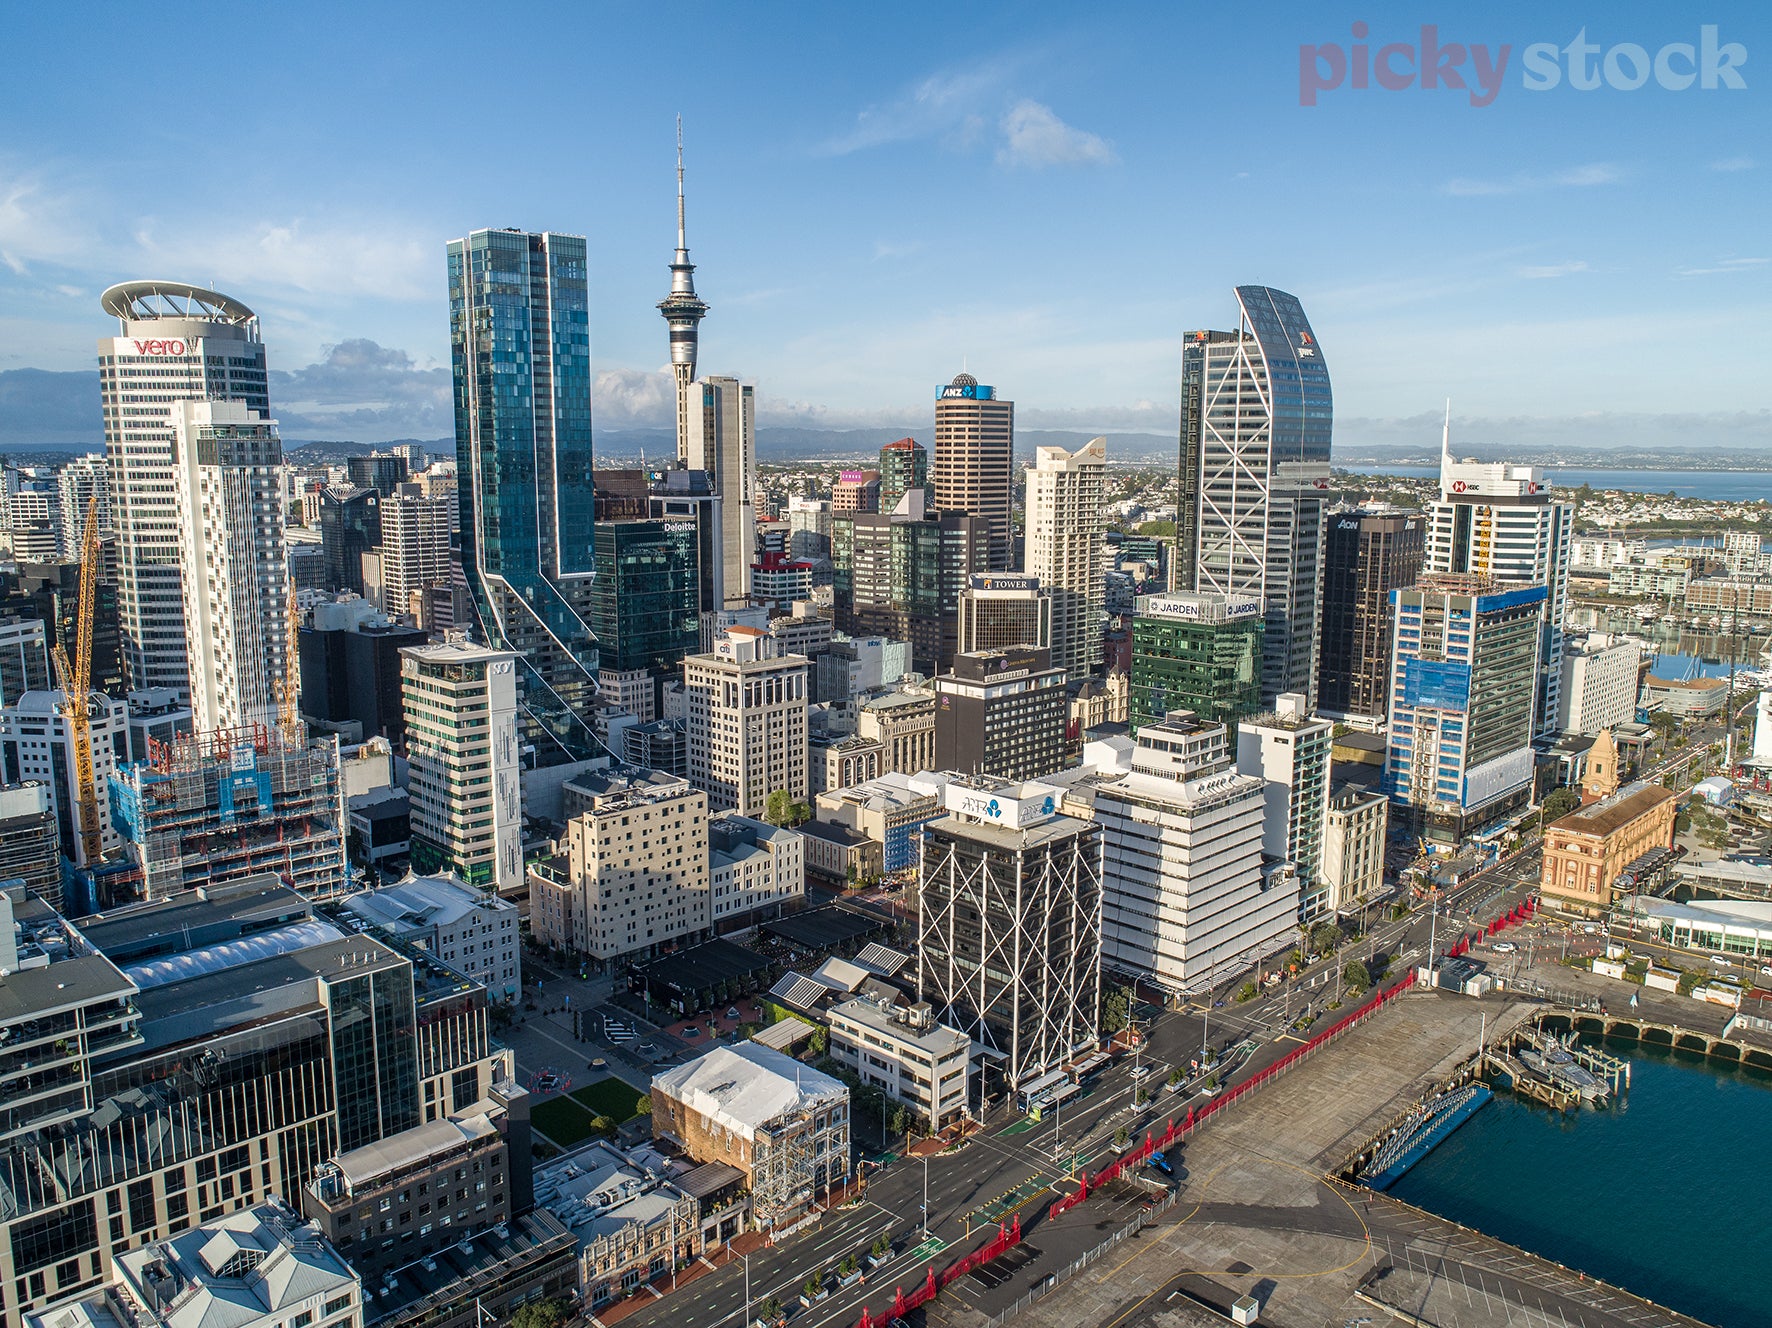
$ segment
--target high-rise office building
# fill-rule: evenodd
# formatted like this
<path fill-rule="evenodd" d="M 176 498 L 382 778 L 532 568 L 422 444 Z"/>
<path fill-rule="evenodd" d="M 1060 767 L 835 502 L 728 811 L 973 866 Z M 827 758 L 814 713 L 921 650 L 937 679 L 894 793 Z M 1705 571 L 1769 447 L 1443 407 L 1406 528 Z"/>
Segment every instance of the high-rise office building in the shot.
<path fill-rule="evenodd" d="M 298 678 L 299 661 L 288 657 L 290 588 L 280 485 L 282 451 L 276 425 L 237 401 L 180 402 L 173 417 L 179 489 L 178 516 L 191 703 L 195 727 L 202 733 L 278 721 L 278 683 Z"/>
<path fill-rule="evenodd" d="M 833 518 L 833 595 L 837 629 L 853 635 L 877 635 L 911 642 L 914 668 L 928 676 L 947 668 L 959 648 L 959 621 L 954 608 L 974 575 L 988 570 L 988 527 L 983 519 L 960 512 L 923 515 L 920 495 L 913 492 L 909 500 L 917 515 L 849 514 Z"/>
<path fill-rule="evenodd" d="M 693 390 L 697 370 L 699 324 L 710 308 L 695 292 L 693 277 L 695 266 L 690 260 L 687 246 L 681 124 L 679 116 L 677 131 L 677 246 L 670 266 L 671 288 L 669 295 L 657 305 L 667 323 L 671 362 L 676 391 L 676 432 L 678 465 L 701 470 L 689 458 L 689 442 L 698 405 Z"/>
<path fill-rule="evenodd" d="M 1420 515 L 1411 513 L 1347 511 L 1330 515 L 1325 535 L 1318 710 L 1334 718 L 1383 722 L 1389 699 L 1391 651 L 1391 591 L 1413 585 L 1422 569 L 1424 522 Z"/>
<path fill-rule="evenodd" d="M 597 649 L 585 617 L 595 571 L 586 242 L 580 236 L 481 229 L 448 245 L 448 259 L 462 562 L 484 644 L 513 654 L 525 740 L 543 766 L 588 757 L 603 750 L 585 719 L 596 693 Z"/>
<path fill-rule="evenodd" d="M 401 649 L 410 803 L 411 858 L 414 871 L 430 874 L 450 873 L 468 885 L 517 894 L 523 882 L 520 812 L 516 663 L 512 653 L 451 642 Z"/>
<path fill-rule="evenodd" d="M 72 659 L 77 641 L 80 562 L 66 559 L 42 563 L 22 562 L 12 570 L 0 570 L 0 704 L 12 702 L 24 689 L 50 687 L 49 654 L 37 655 L 39 648 L 52 652 L 58 643 L 64 645 Z M 93 690 L 120 697 L 128 692 L 119 632 L 117 543 L 114 538 L 102 542 L 92 612 L 89 682 Z M 22 644 L 26 647 L 23 656 L 13 653 Z"/>
<path fill-rule="evenodd" d="M 1003 649 L 1019 645 L 1051 648 L 1053 624 L 1053 597 L 1036 575 L 985 573 L 972 575 L 960 596 L 958 608 L 958 653 Z"/>
<path fill-rule="evenodd" d="M 0 706 L 15 704 L 26 691 L 49 689 L 51 684 L 49 634 L 52 625 L 38 616 L 15 616 L 9 612 L 0 622 Z M 21 608 L 29 611 L 35 607 L 26 600 L 5 604 L 6 609 Z"/>
<path fill-rule="evenodd" d="M 373 490 L 384 498 L 391 496 L 399 485 L 409 479 L 409 468 L 407 458 L 392 452 L 378 452 L 365 456 L 355 456 L 346 458 L 346 478 L 353 487 Z"/>
<path fill-rule="evenodd" d="M 413 596 L 430 588 L 449 585 L 451 577 L 451 526 L 456 503 L 453 496 L 427 496 L 421 485 L 406 483 L 397 486 L 392 495 L 380 500 L 380 606 L 390 617 L 414 617 Z"/>
<path fill-rule="evenodd" d="M 1102 964 L 1111 972 L 1151 982 L 1172 994 L 1199 993 L 1290 941 L 1298 921 L 1298 896 L 1290 874 L 1281 874 L 1272 889 L 1263 869 L 1264 784 L 1261 777 L 1236 770 L 1227 726 L 1180 711 L 1148 721 L 1139 731 L 1128 774 L 1097 789 L 1094 816 L 1103 838 Z"/>
<path fill-rule="evenodd" d="M 789 533 L 787 551 L 792 558 L 803 560 L 828 560 L 831 553 L 832 509 L 830 501 L 796 496 L 789 499 L 787 514 Z"/>
<path fill-rule="evenodd" d="M 57 472 L 62 526 L 61 545 L 64 557 L 79 559 L 88 503 L 96 505 L 96 526 L 100 540 L 114 537 L 105 455 L 96 453 L 77 458 L 62 465 Z"/>
<path fill-rule="evenodd" d="M 1512 587 L 1468 573 L 1423 576 L 1417 586 L 1391 593 L 1395 624 L 1385 787 L 1406 830 L 1449 844 L 1528 801 L 1532 790 L 1535 762 L 1532 746 L 1540 633 L 1547 591 L 1544 585 Z"/>
<path fill-rule="evenodd" d="M 1069 710 L 1063 671 L 1050 664 L 1047 650 L 1030 646 L 1015 646 L 1006 649 L 955 655 L 951 672 L 933 679 L 937 698 L 934 735 L 935 768 L 1011 780 L 1027 780 L 1054 773 L 1065 765 L 1064 751 Z"/>
<path fill-rule="evenodd" d="M 881 503 L 881 475 L 879 471 L 862 469 L 847 469 L 840 472 L 832 490 L 832 510 L 834 514 L 855 513 L 878 513 L 884 510 Z"/>
<path fill-rule="evenodd" d="M 1140 596 L 1133 621 L 1128 718 L 1134 732 L 1174 711 L 1189 711 L 1204 721 L 1229 724 L 1259 709 L 1264 618 L 1262 600 L 1254 595 L 1230 596 L 1209 593 Z"/>
<path fill-rule="evenodd" d="M 174 422 L 180 401 L 237 401 L 269 419 L 265 352 L 253 310 L 226 296 L 188 284 L 136 281 L 110 287 L 100 299 L 104 310 L 120 320 L 120 335 L 99 341 L 100 376 L 112 512 L 120 555 L 120 611 L 125 662 L 132 688 L 168 687 L 190 696 L 183 608 Z"/>
<path fill-rule="evenodd" d="M 643 518 L 599 520 L 596 536 L 599 574 L 590 602 L 589 620 L 600 642 L 602 683 L 606 694 L 611 688 L 611 675 L 637 675 L 644 698 L 635 713 L 645 723 L 657 716 L 657 687 L 668 677 L 678 673 L 683 658 L 699 649 L 701 560 L 697 525 L 692 520 Z"/>
<path fill-rule="evenodd" d="M 76 777 L 75 744 L 71 721 L 65 713 L 64 693 L 59 690 L 27 691 L 0 710 L 0 780 L 11 784 L 24 780 L 40 780 L 49 791 L 64 856 L 77 867 L 90 866 L 81 832 L 81 794 Z M 103 852 L 107 857 L 123 845 L 112 817 L 113 793 L 109 776 L 129 758 L 128 708 L 125 702 L 94 691 L 89 696 L 89 727 L 95 783 L 93 792 Z"/>
<path fill-rule="evenodd" d="M 1329 375 L 1313 331 L 1296 297 L 1264 286 L 1236 287 L 1242 319 L 1236 331 L 1199 331 L 1188 334 L 1183 350 L 1178 563 L 1192 590 L 1263 598 L 1266 617 L 1262 685 L 1263 704 L 1286 692 L 1301 693 L 1315 706 L 1324 502 L 1329 481 L 1332 405 Z"/>
<path fill-rule="evenodd" d="M 926 510 L 933 510 L 933 495 L 929 483 L 927 451 L 912 438 L 907 437 L 884 445 L 879 454 L 880 485 L 878 511 L 887 515 L 895 512 L 906 493 L 915 490 L 923 491 Z"/>
<path fill-rule="evenodd" d="M 771 792 L 784 791 L 795 802 L 808 803 L 808 660 L 782 651 L 775 637 L 755 627 L 733 626 L 721 635 L 710 654 L 689 655 L 684 661 L 684 702 L 689 751 L 689 781 L 707 793 L 710 810 L 733 810 L 751 818 L 766 813 Z"/>
<path fill-rule="evenodd" d="M 62 907 L 61 856 L 59 837 L 51 786 L 43 780 L 28 779 L 0 784 L 0 881 L 18 882 L 58 912 Z"/>
<path fill-rule="evenodd" d="M 1100 828 L 1095 823 L 1057 814 L 1058 790 L 1050 785 L 964 778 L 947 783 L 943 795 L 946 814 L 924 825 L 917 922 L 919 998 L 934 1006 L 941 1021 L 961 1030 L 997 1055 L 985 1058 L 988 1092 L 1001 1092 L 1053 1069 L 1098 1039 L 1100 1008 L 1102 853 Z"/>
<path fill-rule="evenodd" d="M 1330 777 L 1333 725 L 1308 713 L 1304 696 L 1283 693 L 1273 711 L 1238 721 L 1237 766 L 1240 772 L 1264 779 L 1263 853 L 1270 861 L 1290 864 L 1297 879 L 1299 922 L 1324 916 L 1334 906 L 1324 856 L 1330 797 Z"/>
<path fill-rule="evenodd" d="M 756 560 L 757 542 L 755 497 L 754 388 L 730 377 L 713 376 L 700 381 L 699 409 L 691 412 L 687 437 L 688 469 L 707 472 L 718 500 L 720 559 L 724 569 L 723 603 L 717 607 L 745 607 L 751 594 L 750 569 Z"/>
<path fill-rule="evenodd" d="M 933 509 L 938 513 L 963 512 L 982 520 L 986 526 L 986 571 L 1005 571 L 1011 569 L 1012 509 L 1014 497 L 1013 402 L 997 398 L 993 387 L 981 384 L 969 373 L 962 373 L 937 391 L 932 471 Z"/>
<path fill-rule="evenodd" d="M 3 520 L 0 524 L 0 536 L 13 559 L 37 561 L 52 560 L 64 554 L 64 516 L 58 479 L 54 474 L 34 469 L 22 470 L 8 466 L 4 470 Z"/>
<path fill-rule="evenodd" d="M 1449 450 L 1449 418 L 1442 448 L 1440 500 L 1429 505 L 1423 571 L 1431 574 L 1466 573 L 1491 578 L 1503 587 L 1545 586 L 1535 683 L 1534 736 L 1543 739 L 1553 738 L 1557 732 L 1564 634 L 1563 624 L 1571 550 L 1574 505 L 1556 501 L 1542 471 L 1536 467 L 1454 460 Z"/>
<path fill-rule="evenodd" d="M 375 488 L 346 485 L 327 485 L 320 493 L 318 518 L 327 589 L 361 595 L 365 593 L 363 556 L 374 552 L 382 542 L 381 525 L 383 498 Z"/>
<path fill-rule="evenodd" d="M 1034 468 L 1027 473 L 1023 567 L 1052 595 L 1052 662 L 1075 683 L 1102 664 L 1105 586 L 1102 570 L 1106 443 L 1098 437 L 1071 453 L 1060 447 L 1038 447 Z"/>

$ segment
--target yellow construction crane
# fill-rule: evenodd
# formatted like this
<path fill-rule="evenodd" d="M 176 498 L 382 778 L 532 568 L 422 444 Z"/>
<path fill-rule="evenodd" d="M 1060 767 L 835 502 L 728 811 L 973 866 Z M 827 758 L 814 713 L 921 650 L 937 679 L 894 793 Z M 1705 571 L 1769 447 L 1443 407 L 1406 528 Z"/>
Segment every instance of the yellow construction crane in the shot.
<path fill-rule="evenodd" d="M 71 663 L 65 641 L 59 638 L 53 654 L 59 683 L 64 697 L 63 712 L 73 737 L 79 830 L 85 866 L 96 867 L 103 855 L 102 833 L 97 802 L 91 731 L 90 694 L 90 666 L 98 568 L 101 552 L 97 531 L 97 500 L 95 495 L 87 504 L 81 545 L 75 652 Z"/>
<path fill-rule="evenodd" d="M 306 727 L 301 715 L 301 696 L 298 629 L 299 609 L 296 589 L 292 576 L 286 603 L 286 655 L 283 676 L 276 681 L 279 712 L 279 726 L 286 747 L 301 748 L 306 742 Z"/>

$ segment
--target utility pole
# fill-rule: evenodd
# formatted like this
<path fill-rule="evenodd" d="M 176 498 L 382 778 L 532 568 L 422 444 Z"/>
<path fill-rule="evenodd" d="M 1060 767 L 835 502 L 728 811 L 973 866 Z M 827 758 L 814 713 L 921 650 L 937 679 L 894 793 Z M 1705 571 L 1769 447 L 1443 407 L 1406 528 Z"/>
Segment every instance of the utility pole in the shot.
<path fill-rule="evenodd" d="M 753 1321 L 751 1311 L 752 1302 L 749 1269 L 749 1253 L 742 1255 L 744 1271 L 744 1293 L 745 1299 L 744 1328 L 748 1328 Z"/>

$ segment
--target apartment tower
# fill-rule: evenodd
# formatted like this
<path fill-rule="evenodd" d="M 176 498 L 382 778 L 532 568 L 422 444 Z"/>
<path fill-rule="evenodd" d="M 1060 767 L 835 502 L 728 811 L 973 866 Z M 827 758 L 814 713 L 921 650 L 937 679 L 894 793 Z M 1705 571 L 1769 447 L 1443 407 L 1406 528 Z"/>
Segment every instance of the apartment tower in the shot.
<path fill-rule="evenodd" d="M 1023 570 L 1038 579 L 1052 597 L 1051 660 L 1074 683 L 1094 672 L 1102 664 L 1105 617 L 1105 580 L 1102 569 L 1106 439 L 1097 437 L 1072 453 L 1060 447 L 1038 447 L 1034 468 L 1027 474 Z"/>
<path fill-rule="evenodd" d="M 969 373 L 962 373 L 937 391 L 932 475 L 935 512 L 962 511 L 986 522 L 987 571 L 1010 570 L 1012 513 L 1014 483 L 1013 450 L 1013 402 L 997 398 L 993 387 L 981 384 Z"/>

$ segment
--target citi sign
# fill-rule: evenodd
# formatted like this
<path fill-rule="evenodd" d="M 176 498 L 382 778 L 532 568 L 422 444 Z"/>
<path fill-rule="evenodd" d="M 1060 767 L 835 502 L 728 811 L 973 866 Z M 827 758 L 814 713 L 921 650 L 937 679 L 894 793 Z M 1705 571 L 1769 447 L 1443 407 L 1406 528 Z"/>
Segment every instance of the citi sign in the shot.
<path fill-rule="evenodd" d="M 177 339 L 156 339 L 144 340 L 132 339 L 131 343 L 138 355 L 183 355 L 187 353 L 187 342 Z"/>

